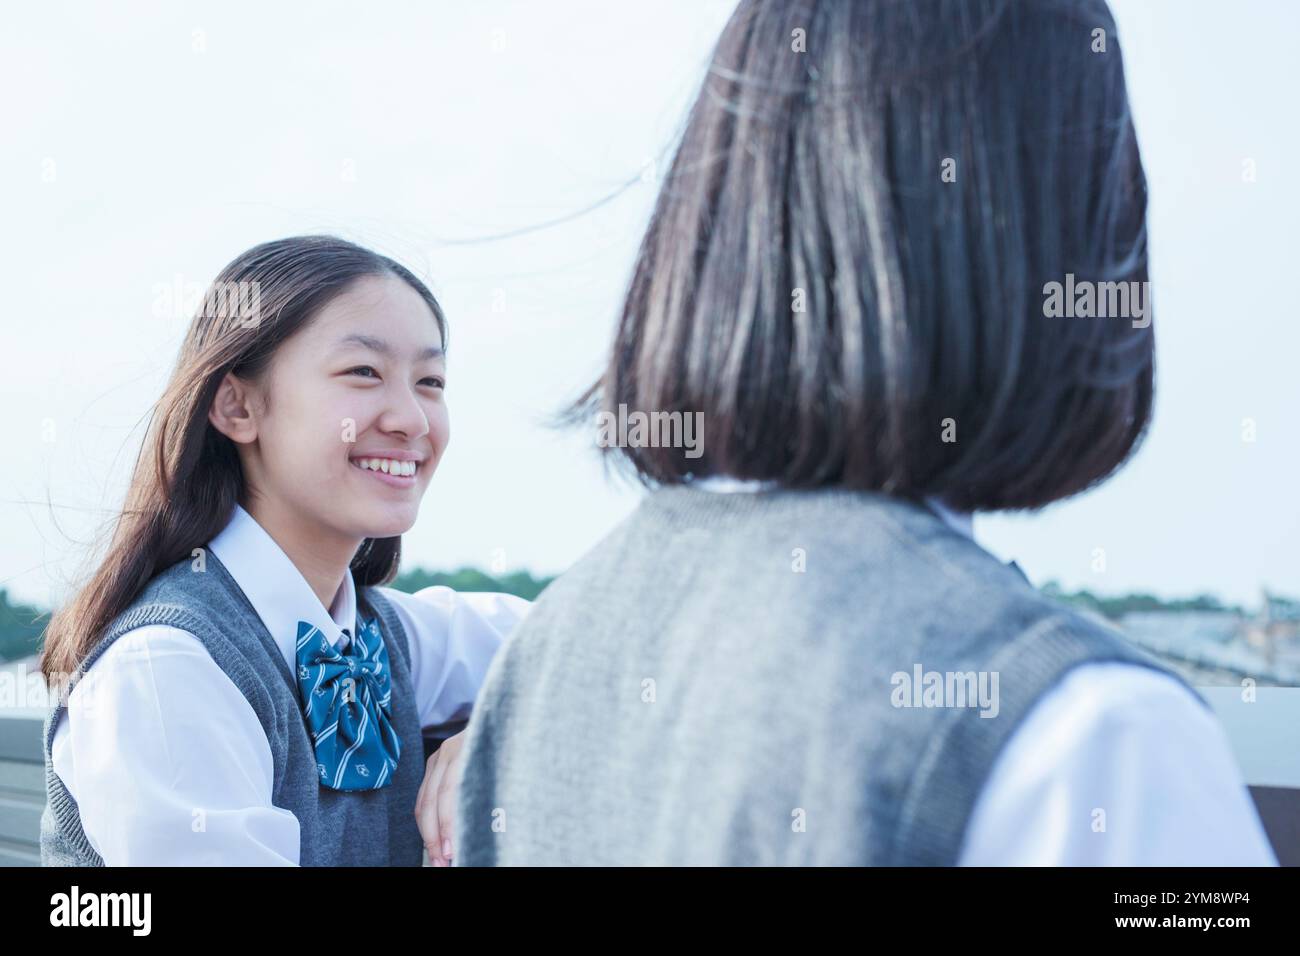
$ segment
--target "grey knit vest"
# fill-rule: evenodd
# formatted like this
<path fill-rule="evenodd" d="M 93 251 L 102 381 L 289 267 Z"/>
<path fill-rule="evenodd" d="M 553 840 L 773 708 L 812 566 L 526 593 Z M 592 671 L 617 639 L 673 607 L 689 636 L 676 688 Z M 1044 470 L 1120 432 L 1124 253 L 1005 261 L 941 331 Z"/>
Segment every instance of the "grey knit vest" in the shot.
<path fill-rule="evenodd" d="M 172 625 L 193 633 L 248 700 L 266 734 L 273 758 L 272 804 L 292 812 L 300 823 L 300 864 L 304 866 L 421 866 L 423 845 L 414 816 L 415 800 L 424 775 L 423 745 L 411 680 L 408 640 L 388 601 L 373 588 L 358 588 L 358 613 L 368 604 L 379 617 L 391 667 L 393 721 L 402 749 L 390 785 L 375 791 L 343 792 L 321 787 L 312 743 L 303 717 L 294 678 L 276 642 L 225 566 L 209 551 L 204 572 L 194 571 L 188 558 L 157 574 L 130 606 L 118 615 L 86 658 L 64 694 L 54 704 L 44 724 L 47 801 L 41 820 L 42 865 L 101 866 L 105 863 L 89 842 L 82 827 L 77 803 L 53 769 L 51 750 L 55 727 L 75 683 L 113 642 L 129 630 L 147 625 Z M 222 859 L 193 859 L 194 864 L 221 865 Z"/>
<path fill-rule="evenodd" d="M 1074 666 L 1113 660 L 1157 669 L 1180 681 L 1208 708 L 1194 688 L 1111 629 L 1041 595 L 1020 575 L 921 506 L 879 495 L 833 490 L 723 494 L 676 485 L 653 491 L 627 520 L 545 591 L 493 660 L 469 723 L 456 833 L 459 865 L 950 865 L 957 862 L 973 806 L 1002 748 L 1036 702 Z M 977 704 L 982 680 L 989 703 Z"/>

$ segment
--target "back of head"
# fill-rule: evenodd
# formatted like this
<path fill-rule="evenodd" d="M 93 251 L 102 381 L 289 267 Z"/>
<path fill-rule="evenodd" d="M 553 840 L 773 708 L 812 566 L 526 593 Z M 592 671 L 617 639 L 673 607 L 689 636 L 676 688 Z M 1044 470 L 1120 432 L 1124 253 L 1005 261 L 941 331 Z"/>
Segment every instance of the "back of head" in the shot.
<path fill-rule="evenodd" d="M 1146 185 L 1130 114 L 1114 23 L 1103 0 L 808 0 L 798 3 L 744 0 L 727 25 L 692 111 L 639 253 L 608 367 L 579 409 L 701 413 L 703 455 L 672 447 L 617 448 L 645 481 L 672 484 L 710 473 L 776 481 L 788 487 L 840 486 L 917 497 L 936 494 L 963 511 L 1035 508 L 1089 487 L 1112 473 L 1134 450 L 1152 413 L 1153 335 L 1149 319 L 1064 317 L 1045 306 L 1051 283 L 1146 283 Z"/>

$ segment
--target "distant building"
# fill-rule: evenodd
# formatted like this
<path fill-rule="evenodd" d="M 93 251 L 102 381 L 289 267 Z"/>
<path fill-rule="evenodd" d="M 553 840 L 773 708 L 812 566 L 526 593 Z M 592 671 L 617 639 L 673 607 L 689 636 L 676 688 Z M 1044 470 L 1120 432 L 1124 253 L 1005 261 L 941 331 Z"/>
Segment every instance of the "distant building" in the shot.
<path fill-rule="evenodd" d="M 1300 686 L 1300 656 L 1294 659 L 1286 651 L 1288 644 L 1277 636 L 1271 636 L 1256 620 L 1232 611 L 1142 611 L 1126 613 L 1114 624 L 1130 641 L 1162 660 L 1195 685 L 1237 684 L 1246 677 L 1263 686 Z"/>

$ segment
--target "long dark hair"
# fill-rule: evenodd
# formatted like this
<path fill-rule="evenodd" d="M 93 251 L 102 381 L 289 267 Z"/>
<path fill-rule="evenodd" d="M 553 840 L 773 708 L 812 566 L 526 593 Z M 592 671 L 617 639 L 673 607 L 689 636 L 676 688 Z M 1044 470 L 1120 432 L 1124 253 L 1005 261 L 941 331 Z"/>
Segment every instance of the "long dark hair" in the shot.
<path fill-rule="evenodd" d="M 744 0 L 726 26 L 664 183 L 638 256 L 607 367 L 567 416 L 590 426 L 593 413 L 700 414 L 704 430 L 702 455 L 676 447 L 605 447 L 649 485 L 714 474 L 769 480 L 794 488 L 832 484 L 909 496 L 938 495 L 960 510 L 1032 509 L 1081 490 L 1112 474 L 1140 443 L 1153 407 L 1153 339 L 1150 320 L 1048 317 L 1043 298 L 1051 281 L 1147 283 L 1146 183 L 1131 117 L 1114 22 L 1103 0 Z"/>
<path fill-rule="evenodd" d="M 248 250 L 225 267 L 207 291 L 185 337 L 175 369 L 163 395 L 154 406 L 121 513 L 116 521 L 106 553 L 84 585 L 51 616 L 39 664 L 48 686 L 62 688 L 109 625 L 158 572 L 191 555 L 220 531 L 243 491 L 242 467 L 233 442 L 211 425 L 207 413 L 227 371 L 253 381 L 265 372 L 277 348 L 353 282 L 368 275 L 394 275 L 413 287 L 429 305 L 446 348 L 447 328 L 443 311 L 423 282 L 396 261 L 344 240 L 327 236 L 301 236 L 269 242 Z M 401 537 L 365 540 L 349 565 L 358 587 L 389 582 L 400 563 Z"/>

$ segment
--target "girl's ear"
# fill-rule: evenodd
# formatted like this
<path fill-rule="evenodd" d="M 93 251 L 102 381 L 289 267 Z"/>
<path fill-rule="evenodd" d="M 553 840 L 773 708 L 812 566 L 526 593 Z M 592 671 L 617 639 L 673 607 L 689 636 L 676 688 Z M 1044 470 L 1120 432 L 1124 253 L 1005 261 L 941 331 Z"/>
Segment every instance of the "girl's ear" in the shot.
<path fill-rule="evenodd" d="M 216 429 L 236 443 L 250 443 L 257 437 L 257 424 L 252 405 L 254 398 L 252 385 L 228 371 L 219 386 L 208 415 L 210 421 Z"/>

